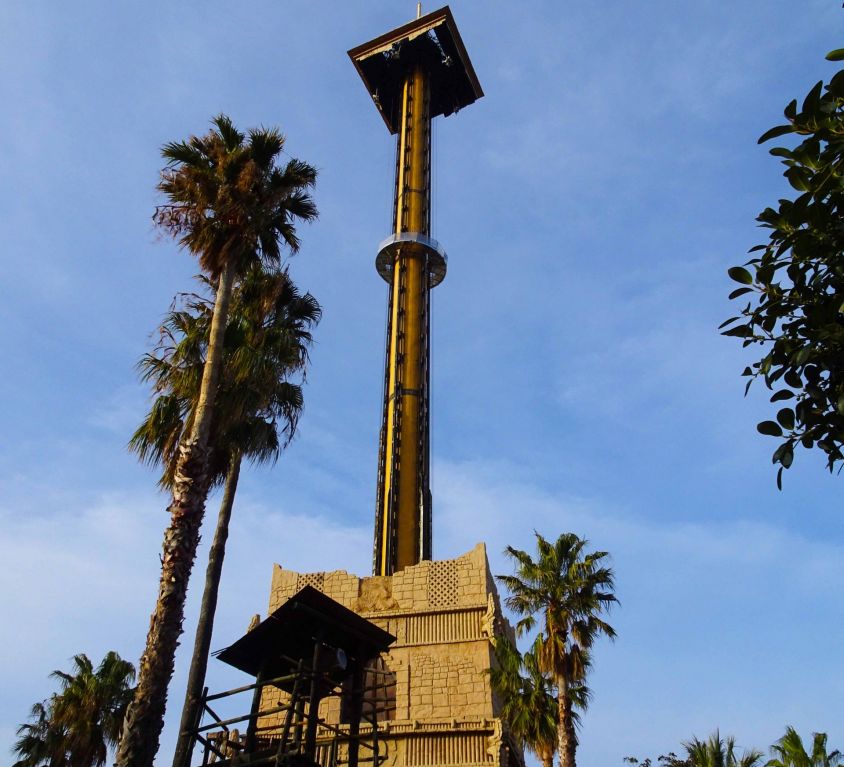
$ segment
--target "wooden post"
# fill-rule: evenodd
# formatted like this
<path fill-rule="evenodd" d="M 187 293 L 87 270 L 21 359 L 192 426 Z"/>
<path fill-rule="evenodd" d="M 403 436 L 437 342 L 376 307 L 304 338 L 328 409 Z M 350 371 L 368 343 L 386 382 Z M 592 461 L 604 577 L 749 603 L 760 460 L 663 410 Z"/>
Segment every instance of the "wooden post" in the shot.
<path fill-rule="evenodd" d="M 319 679 L 320 673 L 318 669 L 322 645 L 322 636 L 320 632 L 315 641 L 311 670 L 311 682 L 308 706 L 306 732 L 304 753 L 313 760 L 315 759 L 316 737 L 318 722 L 318 714 L 320 699 Z"/>
<path fill-rule="evenodd" d="M 276 763 L 278 764 L 281 754 L 289 750 L 287 746 L 290 735 L 290 730 L 294 719 L 295 711 L 299 701 L 299 690 L 301 682 L 303 667 L 303 660 L 300 659 L 297 666 L 297 673 L 292 690 L 288 708 L 285 714 L 285 719 L 280 742 L 278 750 Z"/>
<path fill-rule="evenodd" d="M 262 667 L 256 677 L 256 686 L 253 693 L 253 697 L 247 729 L 245 744 L 245 752 L 250 754 L 255 750 L 256 744 L 256 733 L 258 714 L 260 706 L 263 688 L 263 682 L 266 676 L 266 668 Z"/>
<path fill-rule="evenodd" d="M 352 674 L 352 687 L 350 696 L 349 719 L 348 767 L 357 767 L 359 754 L 360 723 L 363 711 L 364 681 L 364 669 L 362 663 L 356 661 Z"/>

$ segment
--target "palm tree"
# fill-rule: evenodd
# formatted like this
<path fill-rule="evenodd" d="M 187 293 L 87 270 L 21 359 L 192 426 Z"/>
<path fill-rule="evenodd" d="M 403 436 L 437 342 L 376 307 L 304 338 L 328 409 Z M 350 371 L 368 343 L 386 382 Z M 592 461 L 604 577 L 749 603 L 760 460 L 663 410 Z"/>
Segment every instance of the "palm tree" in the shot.
<path fill-rule="evenodd" d="M 827 733 L 813 733 L 811 754 L 807 753 L 801 738 L 793 727 L 787 726 L 785 735 L 776 742 L 771 748 L 772 758 L 766 763 L 765 767 L 840 767 L 844 762 L 844 756 L 837 749 L 827 753 Z"/>
<path fill-rule="evenodd" d="M 537 756 L 545 767 L 552 767 L 556 741 L 556 718 L 557 704 L 547 676 L 540 670 L 534 654 L 528 651 L 523 657 L 514 645 L 505 637 L 500 637 L 496 640 L 495 649 L 496 664 L 489 672 L 492 687 L 501 700 L 501 715 L 514 739 Z"/>
<path fill-rule="evenodd" d="M 33 705 L 30 714 L 30 718 L 33 722 L 20 725 L 17 730 L 18 737 L 12 751 L 21 758 L 14 763 L 11 767 L 67 767 L 68 762 L 64 731 L 51 724 L 48 707 L 43 701 Z"/>
<path fill-rule="evenodd" d="M 65 731 L 70 767 L 101 767 L 106 761 L 108 747 L 118 745 L 125 712 L 134 692 L 132 685 L 135 677 L 135 670 L 132 664 L 120 658 L 119 654 L 110 651 L 96 669 L 85 654 L 74 655 L 74 673 L 68 673 L 57 670 L 51 675 L 60 682 L 61 690 L 53 699 L 50 709 L 52 724 Z"/>
<path fill-rule="evenodd" d="M 207 135 L 165 145 L 161 153 L 169 163 L 162 173 L 158 188 L 169 200 L 155 211 L 154 222 L 198 258 L 201 269 L 215 283 L 216 293 L 204 367 L 191 428 L 178 445 L 169 510 L 172 519 L 164 535 L 161 575 L 158 594 L 139 671 L 137 691 L 128 710 L 116 762 L 119 767 L 152 767 L 163 725 L 167 689 L 173 672 L 175 653 L 181 632 L 188 581 L 195 557 L 209 484 L 208 448 L 231 294 L 237 277 L 258 263 L 276 267 L 282 258 L 282 241 L 294 253 L 300 245 L 294 228 L 296 220 L 311 221 L 318 213 L 308 191 L 315 181 L 316 171 L 308 164 L 291 158 L 282 169 L 277 162 L 285 141 L 276 129 L 254 129 L 247 136 L 236 129 L 230 119 L 220 114 Z"/>
<path fill-rule="evenodd" d="M 551 681 L 546 674 L 541 671 L 535 653 L 527 652 L 523 657 L 523 666 L 526 672 L 525 699 L 527 711 L 533 711 L 534 715 L 527 730 L 526 746 L 537 755 L 544 767 L 552 767 L 556 741 L 556 718 L 557 702 L 554 695 Z M 579 721 L 579 715 L 575 712 L 572 716 Z"/>
<path fill-rule="evenodd" d="M 21 757 L 14 767 L 102 767 L 106 762 L 109 748 L 117 745 L 125 712 L 134 691 L 131 685 L 135 676 L 134 666 L 112 651 L 107 654 L 96 669 L 84 653 L 73 657 L 73 672 L 54 671 L 51 676 L 59 681 L 61 690 L 44 703 L 33 705 L 31 716 L 35 723 L 22 725 L 18 730 L 18 739 L 13 750 Z"/>
<path fill-rule="evenodd" d="M 496 576 L 510 592 L 505 604 L 517 614 L 523 616 L 516 626 L 519 632 L 530 631 L 536 624 L 538 614 L 542 617 L 542 638 L 536 649 L 538 667 L 550 676 L 557 690 L 557 745 L 559 753 L 560 767 L 574 767 L 577 743 L 571 691 L 580 689 L 589 666 L 589 651 L 598 635 L 615 636 L 615 630 L 599 616 L 618 601 L 612 592 L 614 577 L 612 569 L 603 564 L 609 554 L 601 551 L 583 554 L 588 542 L 571 533 L 563 534 L 552 544 L 536 533 L 538 557 L 536 561 L 527 553 L 508 546 L 504 552 L 516 562 L 515 576 Z"/>
<path fill-rule="evenodd" d="M 301 295 L 286 273 L 253 269 L 234 289 L 224 347 L 224 365 L 215 403 L 216 417 L 211 436 L 209 462 L 212 485 L 225 484 L 208 565 L 174 765 L 189 763 L 193 742 L 188 732 L 197 720 L 206 670 L 230 518 L 243 458 L 258 463 L 274 460 L 294 435 L 303 402 L 301 386 L 286 379 L 294 373 L 303 374 L 312 337 L 309 329 L 320 319 L 321 309 L 311 294 Z M 143 379 L 150 381 L 158 395 L 149 413 L 128 444 L 146 462 L 164 465 L 160 485 L 170 487 L 180 437 L 189 426 L 196 404 L 212 310 L 211 301 L 190 294 L 184 310 L 170 312 L 162 328 L 162 342 L 154 354 L 144 355 L 139 365 Z"/>
<path fill-rule="evenodd" d="M 521 745 L 534 753 L 545 767 L 551 767 L 557 744 L 557 702 L 552 681 L 547 673 L 540 668 L 538 661 L 538 653 L 544 638 L 538 634 L 531 649 L 522 655 L 506 637 L 497 638 L 495 646 L 496 666 L 489 671 L 493 689 L 501 701 L 501 714 L 511 733 Z M 572 702 L 572 716 L 576 726 L 580 724 L 580 711 L 586 711 L 591 692 L 583 681 L 571 684 L 568 691 Z M 587 669 L 592 662 L 587 658 Z"/>
<path fill-rule="evenodd" d="M 735 738 L 730 736 L 723 740 L 717 730 L 705 741 L 698 740 L 695 736 L 691 741 L 682 743 L 688 755 L 684 763 L 691 767 L 758 767 L 763 757 L 760 751 L 753 749 L 746 751 L 740 757 L 735 751 Z"/>

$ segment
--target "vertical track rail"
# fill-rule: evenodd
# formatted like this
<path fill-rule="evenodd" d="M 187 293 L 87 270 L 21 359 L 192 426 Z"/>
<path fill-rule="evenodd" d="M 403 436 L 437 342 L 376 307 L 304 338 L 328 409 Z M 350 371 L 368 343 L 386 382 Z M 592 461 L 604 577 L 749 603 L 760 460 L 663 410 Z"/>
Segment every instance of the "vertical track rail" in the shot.
<path fill-rule="evenodd" d="M 430 468 L 429 428 L 430 271 L 425 250 L 410 244 L 397 249 L 391 265 L 383 407 L 380 433 L 373 570 L 376 575 L 390 575 L 431 555 Z M 416 68 L 406 76 L 402 90 L 402 117 L 397 138 L 396 177 L 394 192 L 394 231 L 398 234 L 410 232 L 429 236 L 431 215 L 430 196 L 431 145 L 430 97 L 426 71 Z"/>

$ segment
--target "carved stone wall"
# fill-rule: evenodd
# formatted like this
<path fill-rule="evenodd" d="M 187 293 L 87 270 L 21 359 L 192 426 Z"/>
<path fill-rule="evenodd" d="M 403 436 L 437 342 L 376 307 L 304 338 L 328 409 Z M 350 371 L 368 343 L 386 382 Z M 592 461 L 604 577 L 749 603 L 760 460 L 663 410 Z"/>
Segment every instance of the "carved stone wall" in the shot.
<path fill-rule="evenodd" d="M 344 571 L 302 574 L 274 565 L 269 606 L 270 613 L 306 585 L 310 585 L 398 637 L 384 661 L 387 668 L 395 674 L 395 710 L 388 720 L 380 723 L 381 738 L 387 753 L 386 767 L 515 767 L 523 764 L 523 755 L 510 745 L 499 718 L 499 703 L 493 696 L 487 671 L 492 663 L 494 636 L 513 632 L 501 614 L 497 591 L 489 569 L 484 544 L 479 544 L 471 552 L 452 560 L 426 561 L 391 576 L 357 577 Z M 339 721 L 339 705 L 328 700 L 319 713 L 331 724 Z"/>

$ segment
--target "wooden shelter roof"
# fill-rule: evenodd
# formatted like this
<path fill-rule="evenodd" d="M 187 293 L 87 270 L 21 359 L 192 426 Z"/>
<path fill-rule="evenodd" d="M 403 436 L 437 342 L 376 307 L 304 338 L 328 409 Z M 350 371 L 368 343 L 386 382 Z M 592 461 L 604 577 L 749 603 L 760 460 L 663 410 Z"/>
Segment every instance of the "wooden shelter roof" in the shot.
<path fill-rule="evenodd" d="M 215 654 L 218 659 L 255 677 L 261 672 L 272 677 L 279 676 L 291 669 L 291 659 L 304 659 L 306 664 L 310 663 L 316 641 L 344 651 L 350 663 L 363 663 L 385 651 L 395 641 L 395 637 L 312 587 L 305 586 L 257 626 L 231 645 Z"/>

